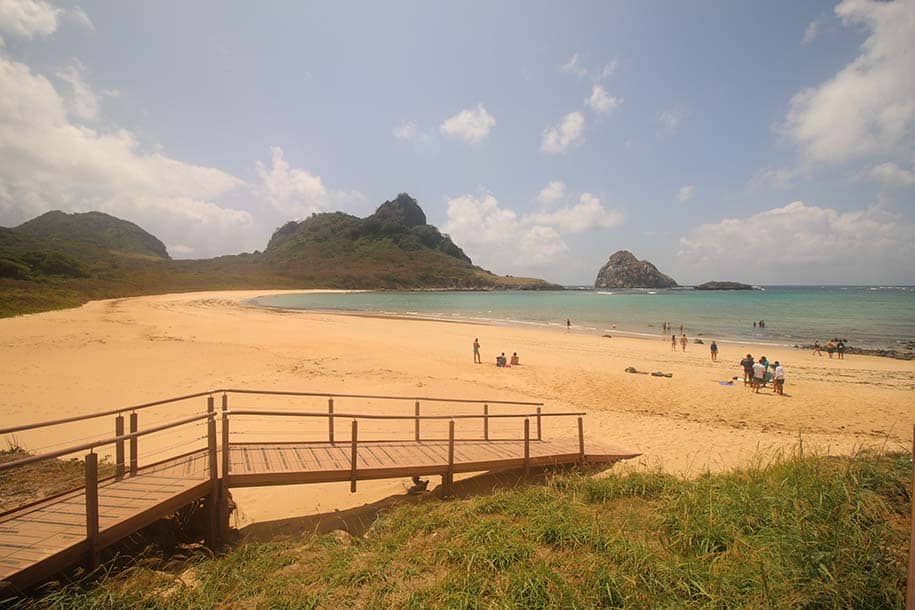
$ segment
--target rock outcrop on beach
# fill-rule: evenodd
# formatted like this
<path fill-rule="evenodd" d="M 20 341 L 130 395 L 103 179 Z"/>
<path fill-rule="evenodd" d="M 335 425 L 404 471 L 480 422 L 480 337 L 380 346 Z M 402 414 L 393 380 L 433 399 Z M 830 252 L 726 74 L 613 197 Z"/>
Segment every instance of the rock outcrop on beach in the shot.
<path fill-rule="evenodd" d="M 694 286 L 695 290 L 721 291 L 742 290 L 753 290 L 753 286 L 737 282 L 725 281 L 711 281 Z"/>
<path fill-rule="evenodd" d="M 608 261 L 599 271 L 594 284 L 595 288 L 669 288 L 679 286 L 672 278 L 662 273 L 649 261 L 639 260 L 630 252 L 626 250 L 620 250 L 611 255 Z"/>

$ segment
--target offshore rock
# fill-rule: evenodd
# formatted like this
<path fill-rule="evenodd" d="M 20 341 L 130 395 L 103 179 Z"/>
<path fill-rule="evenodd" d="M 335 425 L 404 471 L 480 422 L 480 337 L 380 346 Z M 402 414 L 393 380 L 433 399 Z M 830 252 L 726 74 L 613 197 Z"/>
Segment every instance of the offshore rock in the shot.
<path fill-rule="evenodd" d="M 679 286 L 672 278 L 662 273 L 650 262 L 637 259 L 630 251 L 620 250 L 611 255 L 608 261 L 599 271 L 594 284 L 595 288 L 669 288 Z"/>
<path fill-rule="evenodd" d="M 698 285 L 693 288 L 696 290 L 753 290 L 753 286 L 737 282 L 723 281 L 711 281 Z"/>

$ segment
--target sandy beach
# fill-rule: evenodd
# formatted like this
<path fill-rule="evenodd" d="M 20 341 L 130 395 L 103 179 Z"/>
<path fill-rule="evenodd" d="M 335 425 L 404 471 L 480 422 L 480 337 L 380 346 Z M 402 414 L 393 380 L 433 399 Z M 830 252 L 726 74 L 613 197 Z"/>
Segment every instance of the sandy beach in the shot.
<path fill-rule="evenodd" d="M 915 415 L 915 362 L 864 356 L 831 359 L 795 349 L 721 343 L 718 363 L 711 362 L 707 345 L 689 344 L 686 351 L 671 351 L 669 338 L 644 339 L 500 326 L 259 309 L 243 305 L 244 300 L 280 291 L 239 291 L 165 295 L 91 302 L 80 308 L 0 320 L 0 427 L 110 409 L 220 387 L 317 392 L 542 401 L 548 411 L 586 411 L 585 437 L 638 451 L 642 457 L 620 468 L 657 467 L 685 476 L 737 466 L 796 447 L 800 438 L 808 449 L 846 454 L 862 447 L 908 448 Z M 345 483 L 236 491 L 238 524 L 344 509 L 404 492 L 407 481 L 362 482 L 354 495 Z M 37 453 L 113 432 L 111 417 L 3 439 Z M 737 362 L 748 352 L 782 362 L 786 371 L 785 397 L 720 383 L 742 374 Z M 165 434 L 143 440 L 141 460 L 198 440 L 199 429 L 182 435 Z M 203 410 L 204 399 L 142 414 L 141 427 Z M 270 401 L 247 396 L 239 403 L 252 408 L 315 408 L 323 401 Z M 340 402 L 338 406 L 408 414 L 412 404 Z M 499 353 L 520 353 L 522 366 L 500 370 L 492 364 Z M 255 421 L 246 432 L 253 439 L 278 431 Z M 484 364 L 473 364 L 471 342 L 478 336 Z M 625 368 L 672 373 L 671 378 L 625 373 Z"/>

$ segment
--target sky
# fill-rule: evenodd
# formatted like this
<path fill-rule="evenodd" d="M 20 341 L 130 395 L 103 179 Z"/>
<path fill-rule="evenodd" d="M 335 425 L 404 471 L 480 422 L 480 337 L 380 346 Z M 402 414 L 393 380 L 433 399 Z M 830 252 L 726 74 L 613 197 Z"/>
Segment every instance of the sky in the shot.
<path fill-rule="evenodd" d="M 416 197 L 431 223 L 450 235 L 478 265 L 500 274 L 529 275 L 564 284 L 590 284 L 611 253 L 626 248 L 685 285 L 721 279 L 758 284 L 915 284 L 915 0 L 871 1 L 548 2 L 544 1 L 388 2 L 53 2 L 49 0 L 0 0 L 0 226 L 14 226 L 48 210 L 99 210 L 135 222 L 161 239 L 174 258 L 201 258 L 263 249 L 275 228 L 318 212 L 340 210 L 363 217 L 402 191 Z"/>

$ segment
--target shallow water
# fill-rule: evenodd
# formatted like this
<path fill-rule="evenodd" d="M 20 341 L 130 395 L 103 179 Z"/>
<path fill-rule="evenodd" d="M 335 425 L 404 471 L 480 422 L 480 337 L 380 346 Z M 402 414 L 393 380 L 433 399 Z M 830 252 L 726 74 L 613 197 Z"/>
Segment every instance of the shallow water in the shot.
<path fill-rule="evenodd" d="M 463 320 L 564 329 L 566 320 L 571 319 L 573 331 L 600 334 L 609 333 L 660 336 L 662 322 L 669 322 L 678 335 L 681 322 L 688 337 L 788 345 L 812 343 L 816 338 L 823 343 L 833 337 L 844 338 L 855 347 L 901 349 L 905 343 L 915 341 L 915 287 L 831 287 L 771 287 L 750 291 L 697 291 L 689 289 L 653 290 L 599 290 L 574 288 L 566 291 L 426 292 L 389 292 L 290 294 L 261 297 L 253 301 L 258 305 L 282 308 L 388 314 L 450 320 Z M 765 320 L 765 328 L 753 328 L 753 321 Z"/>

